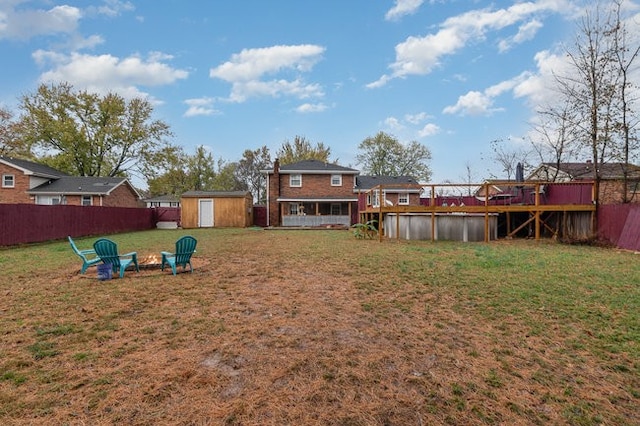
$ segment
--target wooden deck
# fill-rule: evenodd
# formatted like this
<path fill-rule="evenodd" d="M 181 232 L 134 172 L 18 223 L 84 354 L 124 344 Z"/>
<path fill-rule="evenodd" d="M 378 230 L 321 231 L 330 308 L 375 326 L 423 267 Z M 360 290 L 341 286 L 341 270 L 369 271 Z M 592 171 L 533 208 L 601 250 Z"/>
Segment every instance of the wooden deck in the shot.
<path fill-rule="evenodd" d="M 419 214 L 430 215 L 454 214 L 485 215 L 485 241 L 489 241 L 489 217 L 493 215 L 504 215 L 507 229 L 506 238 L 512 238 L 526 226 L 533 225 L 535 230 L 534 239 L 540 239 L 543 227 L 555 235 L 558 231 L 546 223 L 552 215 L 557 213 L 564 215 L 580 212 L 587 212 L 591 214 L 591 222 L 596 209 L 593 199 L 593 182 L 567 183 L 539 182 L 529 183 L 506 182 L 458 185 L 454 184 L 439 185 L 433 184 L 423 185 L 423 193 L 440 194 L 433 197 L 421 198 L 421 205 L 386 205 L 385 203 L 369 204 L 365 201 L 371 199 L 370 195 L 375 194 L 374 199 L 378 200 L 380 192 L 397 190 L 397 188 L 374 187 L 360 201 L 359 211 L 361 223 L 375 218 L 380 225 L 380 240 L 384 235 L 384 217 L 388 214 Z M 490 194 L 490 197 L 443 195 L 443 188 L 460 187 L 470 186 L 483 194 Z M 490 186 L 494 187 L 517 188 L 523 196 L 501 196 L 497 194 L 491 195 Z M 513 227 L 511 223 L 512 214 L 521 214 L 528 213 L 528 220 Z M 436 221 L 431 219 L 432 227 Z M 396 237 L 400 233 L 395 231 Z"/>

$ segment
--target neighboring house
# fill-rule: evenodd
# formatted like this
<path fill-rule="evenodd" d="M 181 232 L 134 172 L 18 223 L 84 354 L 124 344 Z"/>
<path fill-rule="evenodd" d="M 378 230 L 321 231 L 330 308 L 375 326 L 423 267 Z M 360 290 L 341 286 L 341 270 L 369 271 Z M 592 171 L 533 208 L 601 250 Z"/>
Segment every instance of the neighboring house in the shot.
<path fill-rule="evenodd" d="M 625 201 L 640 202 L 640 166 L 621 163 L 607 163 L 600 165 L 600 177 L 599 200 L 600 204 L 617 204 Z M 596 170 L 591 160 L 581 163 L 543 163 L 539 166 L 528 176 L 527 180 L 548 181 L 560 182 L 591 181 L 595 180 Z M 626 191 L 625 188 L 625 171 L 626 173 Z"/>
<path fill-rule="evenodd" d="M 340 225 L 349 226 L 358 220 L 357 196 L 354 192 L 358 170 L 316 160 L 306 160 L 281 166 L 276 158 L 273 170 L 262 170 L 267 176 L 267 192 L 268 226 L 309 226 Z"/>
<path fill-rule="evenodd" d="M 402 206 L 407 206 L 411 205 L 416 206 L 420 205 L 420 198 L 422 191 L 422 185 L 418 183 L 415 179 L 409 176 L 366 176 L 356 176 L 356 185 L 353 191 L 358 194 L 359 202 L 359 209 L 363 210 L 367 207 L 378 207 L 380 204 L 380 194 L 378 190 L 370 191 L 374 188 L 379 186 L 382 190 L 382 198 L 387 206 L 397 205 Z"/>
<path fill-rule="evenodd" d="M 176 197 L 172 195 L 160 195 L 160 196 L 144 199 L 147 208 L 162 207 L 180 207 L 180 200 Z"/>
<path fill-rule="evenodd" d="M 0 157 L 0 173 L 2 180 L 0 187 L 0 203 L 18 204 L 19 203 L 53 205 L 58 204 L 92 206 L 127 207 L 141 207 L 140 196 L 136 190 L 126 178 L 104 177 L 83 177 L 71 176 L 50 167 L 30 161 L 4 157 Z"/>

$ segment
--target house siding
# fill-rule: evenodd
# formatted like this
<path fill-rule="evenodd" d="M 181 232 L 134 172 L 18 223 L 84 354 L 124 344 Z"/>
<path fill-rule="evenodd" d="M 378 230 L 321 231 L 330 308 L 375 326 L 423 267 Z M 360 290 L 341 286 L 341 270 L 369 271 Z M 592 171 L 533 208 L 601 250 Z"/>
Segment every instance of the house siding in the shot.
<path fill-rule="evenodd" d="M 601 180 L 599 187 L 599 204 L 619 204 L 624 202 L 624 186 L 622 180 Z M 629 182 L 627 190 L 627 200 L 638 204 L 640 201 L 638 194 L 634 194 L 633 190 L 635 186 L 635 182 Z"/>
<path fill-rule="evenodd" d="M 30 177 L 26 175 L 21 171 L 15 168 L 0 163 L 0 179 L 3 175 L 10 174 L 14 176 L 14 182 L 15 186 L 12 188 L 5 188 L 1 186 L 1 180 L 0 183 L 0 203 L 9 204 L 29 203 L 33 204 L 34 202 L 27 193 L 30 183 Z"/>
<path fill-rule="evenodd" d="M 114 189 L 111 193 L 103 198 L 103 205 L 107 207 L 144 207 L 144 203 L 140 200 L 138 198 L 134 190 L 129 185 L 123 184 Z"/>
<path fill-rule="evenodd" d="M 353 190 L 355 182 L 355 176 L 351 175 L 342 175 L 342 186 L 331 186 L 331 174 L 316 175 L 308 174 L 302 174 L 302 187 L 290 187 L 290 174 L 281 173 L 279 176 L 280 184 L 280 198 L 354 198 Z"/>

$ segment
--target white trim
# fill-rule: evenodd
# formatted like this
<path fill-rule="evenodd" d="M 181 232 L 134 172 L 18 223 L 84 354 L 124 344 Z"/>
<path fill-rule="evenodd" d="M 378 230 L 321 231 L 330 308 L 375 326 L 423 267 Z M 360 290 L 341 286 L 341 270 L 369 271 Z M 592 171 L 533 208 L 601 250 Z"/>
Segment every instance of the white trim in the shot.
<path fill-rule="evenodd" d="M 302 174 L 298 173 L 293 173 L 295 174 L 289 174 L 289 187 L 293 187 L 298 188 L 302 187 Z M 300 183 L 296 185 L 293 184 L 293 176 L 299 176 L 299 181 Z"/>
<path fill-rule="evenodd" d="M 280 202 L 306 202 L 310 203 L 315 202 L 323 202 L 327 203 L 334 202 L 356 202 L 359 200 L 356 198 L 333 198 L 319 199 L 297 198 L 279 198 L 275 201 Z"/>

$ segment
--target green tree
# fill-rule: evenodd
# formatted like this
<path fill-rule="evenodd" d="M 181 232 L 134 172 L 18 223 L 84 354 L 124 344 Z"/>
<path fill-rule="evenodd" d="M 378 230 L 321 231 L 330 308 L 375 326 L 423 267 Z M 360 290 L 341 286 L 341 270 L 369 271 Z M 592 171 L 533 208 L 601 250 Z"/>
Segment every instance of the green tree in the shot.
<path fill-rule="evenodd" d="M 272 163 L 269 149 L 265 146 L 255 150 L 245 150 L 241 159 L 237 165 L 236 172 L 238 179 L 245 183 L 247 188 L 252 194 L 256 203 L 266 203 L 266 177 L 261 171 L 269 168 Z"/>
<path fill-rule="evenodd" d="M 238 163 L 234 162 L 226 162 L 220 158 L 218 161 L 218 167 L 216 175 L 213 181 L 212 189 L 220 191 L 245 191 L 248 189 L 246 183 L 239 179 L 237 172 Z"/>
<path fill-rule="evenodd" d="M 0 107 L 0 156 L 12 156 L 20 158 L 27 158 L 29 157 L 28 153 L 21 147 L 17 138 L 18 132 L 17 124 L 13 119 L 13 113 L 8 109 Z"/>
<path fill-rule="evenodd" d="M 113 92 L 103 96 L 85 91 L 75 91 L 69 83 L 63 83 L 56 85 L 41 85 L 36 92 L 22 97 L 20 107 L 23 112 L 20 122 L 21 139 L 27 150 L 42 161 L 65 172 L 82 176 L 130 176 L 136 174 L 146 178 L 152 176 L 165 166 L 162 160 L 168 151 L 177 150 L 165 138 L 171 136 L 169 126 L 162 121 L 152 119 L 153 107 L 149 101 L 139 98 L 127 100 Z"/>
<path fill-rule="evenodd" d="M 237 163 L 229 163 L 222 159 L 215 160 L 213 154 L 203 146 L 198 146 L 194 154 L 190 156 L 181 151 L 171 161 L 171 167 L 148 181 L 149 193 L 153 196 L 169 194 L 179 197 L 182 193 L 193 190 L 202 191 L 221 191 L 246 190 L 246 185 L 236 177 Z"/>
<path fill-rule="evenodd" d="M 212 153 L 203 146 L 198 146 L 194 155 L 187 157 L 186 162 L 187 175 L 189 175 L 190 189 L 198 191 L 205 190 L 209 190 L 213 189 L 214 184 L 216 177 L 215 163 Z"/>
<path fill-rule="evenodd" d="M 293 142 L 285 141 L 282 146 L 277 152 L 277 157 L 281 165 L 294 163 L 299 161 L 308 160 L 319 160 L 325 162 L 329 162 L 329 158 L 332 150 L 321 142 L 316 143 L 314 147 L 311 142 L 304 137 L 296 136 Z"/>
<path fill-rule="evenodd" d="M 383 132 L 379 132 L 375 137 L 369 137 L 362 141 L 358 147 L 359 152 L 356 157 L 358 164 L 362 165 L 363 172 L 366 174 L 382 176 L 410 176 L 420 181 L 429 181 L 431 177 L 431 171 L 428 163 L 431 159 L 431 152 L 427 147 L 415 141 L 410 142 L 406 145 L 401 143 L 394 137 Z"/>
<path fill-rule="evenodd" d="M 148 180 L 148 191 L 151 196 L 166 195 L 172 195 L 178 198 L 185 192 L 189 190 L 191 186 L 189 177 L 185 169 L 178 166 L 167 171 L 166 172 Z"/>

